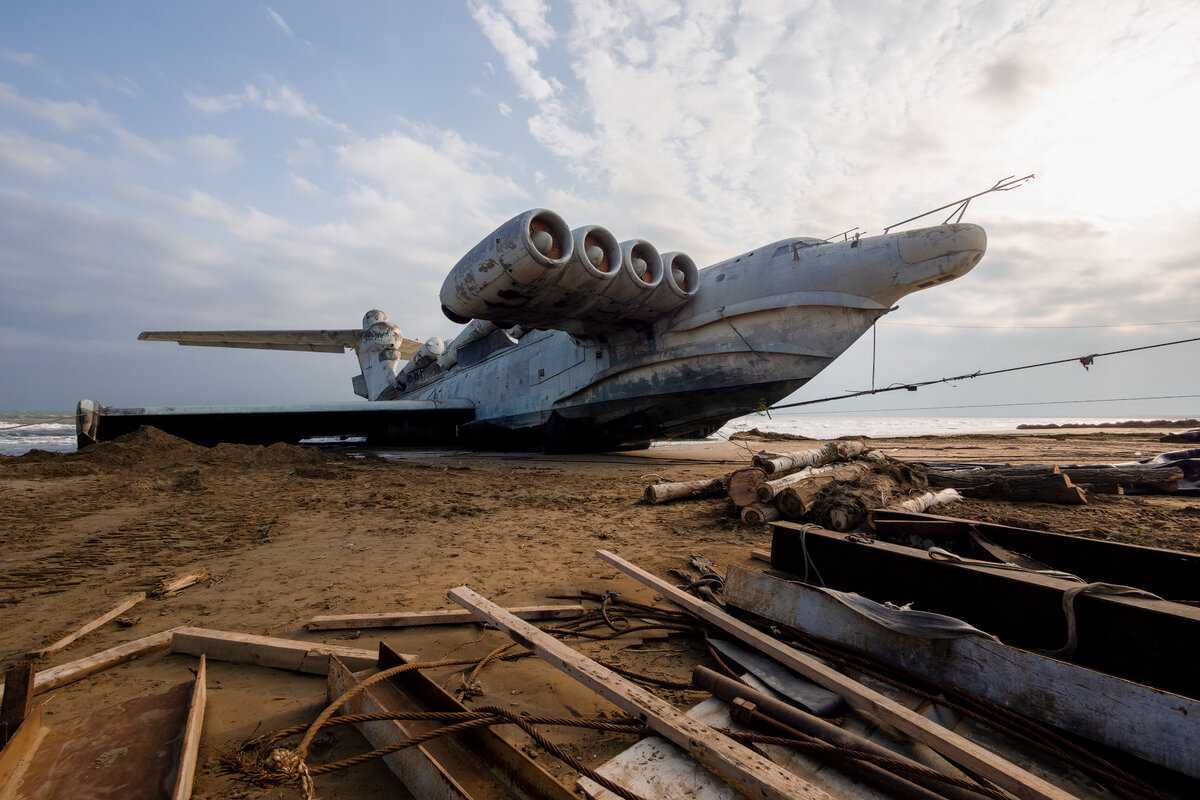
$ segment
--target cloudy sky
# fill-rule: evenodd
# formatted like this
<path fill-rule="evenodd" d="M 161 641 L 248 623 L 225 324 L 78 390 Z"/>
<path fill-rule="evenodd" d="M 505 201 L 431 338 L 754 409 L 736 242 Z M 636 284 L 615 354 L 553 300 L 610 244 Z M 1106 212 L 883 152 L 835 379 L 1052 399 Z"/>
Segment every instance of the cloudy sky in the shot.
<path fill-rule="evenodd" d="M 1185 2 L 734 2 L 478 0 L 441 3 L 293 3 L 9 4 L 0 20 L 0 409 L 67 408 L 83 395 L 111 404 L 349 400 L 353 356 L 196 349 L 134 341 L 147 328 L 356 327 L 367 308 L 382 307 L 413 338 L 454 333 L 437 308 L 436 292 L 450 264 L 495 225 L 527 207 L 554 207 L 573 225 L 594 222 L 709 262 L 789 235 L 829 235 L 856 226 L 867 232 L 990 185 L 998 177 L 1034 172 L 1039 178 L 1019 191 L 979 199 L 965 218 L 989 229 L 990 253 L 966 279 L 909 298 L 878 328 L 877 381 L 882 384 L 1193 336 L 1200 325 L 1144 325 L 1200 318 L 1200 5 Z M 883 397 L 835 408 L 873 408 L 1200 393 L 1200 344 L 1132 357 Z M 861 388 L 870 381 L 871 341 L 867 336 L 796 399 Z M 1200 400 L 1061 407 L 1060 414 L 1197 413 Z"/>

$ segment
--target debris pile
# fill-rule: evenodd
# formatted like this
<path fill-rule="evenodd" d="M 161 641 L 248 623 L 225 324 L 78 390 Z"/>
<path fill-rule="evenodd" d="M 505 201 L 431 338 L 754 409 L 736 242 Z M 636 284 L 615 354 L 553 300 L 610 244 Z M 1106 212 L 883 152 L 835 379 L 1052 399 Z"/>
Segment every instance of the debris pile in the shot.
<path fill-rule="evenodd" d="M 1136 462 L 1113 464 L 973 464 L 902 461 L 872 449 L 859 440 L 837 440 L 816 448 L 787 452 L 760 452 L 752 456 L 751 466 L 714 478 L 674 482 L 662 480 L 647 486 L 642 498 L 648 503 L 662 503 L 682 499 L 727 496 L 745 524 L 761 524 L 777 520 L 803 521 L 841 532 L 862 529 L 873 510 L 888 508 L 919 512 L 967 498 L 1074 505 L 1087 505 L 1089 494 L 1186 494 L 1200 490 L 1200 449 L 1177 451 Z"/>

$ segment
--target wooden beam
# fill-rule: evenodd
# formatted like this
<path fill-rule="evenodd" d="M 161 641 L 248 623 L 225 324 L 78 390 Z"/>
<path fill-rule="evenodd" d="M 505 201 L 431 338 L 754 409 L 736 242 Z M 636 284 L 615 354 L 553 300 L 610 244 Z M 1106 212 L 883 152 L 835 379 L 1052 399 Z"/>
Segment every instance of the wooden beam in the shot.
<path fill-rule="evenodd" d="M 0 800 L 10 800 L 22 796 L 18 794 L 23 777 L 33 761 L 39 746 L 50 730 L 42 721 L 42 704 L 38 704 L 28 715 L 5 746 L 0 747 Z"/>
<path fill-rule="evenodd" d="M 31 712 L 34 693 L 34 663 L 30 660 L 22 660 L 9 665 L 5 671 L 5 686 L 7 691 L 0 702 L 0 750 L 15 735 L 18 729 Z"/>
<path fill-rule="evenodd" d="M 1091 581 L 1101 581 L 1139 587 L 1174 600 L 1200 599 L 1200 554 L 1138 545 L 1090 537 L 1030 529 L 948 516 L 882 509 L 872 512 L 872 523 L 881 529 L 894 521 L 925 522 L 966 533 L 973 528 L 995 543 Z"/>
<path fill-rule="evenodd" d="M 542 658 L 601 695 L 628 713 L 643 718 L 648 726 L 691 754 L 699 763 L 749 797 L 776 800 L 831 799 L 827 793 L 676 709 L 672 705 L 621 677 L 548 634 L 508 613 L 503 609 L 464 585 L 447 592 L 450 598 L 506 631 L 513 639 L 534 651 Z"/>
<path fill-rule="evenodd" d="M 409 612 L 391 612 L 317 616 L 304 625 L 307 630 L 339 630 L 373 628 L 400 628 L 421 626 L 477 623 L 477 619 L 471 612 L 459 609 Z M 571 619 L 582 615 L 586 612 L 582 605 L 545 605 L 518 607 L 507 609 L 514 615 L 525 620 Z"/>
<path fill-rule="evenodd" d="M 196 768 L 198 761 L 199 748 L 206 705 L 206 658 L 201 654 L 194 682 L 180 747 L 179 761 L 170 800 L 187 800 L 191 797 Z"/>
<path fill-rule="evenodd" d="M 152 635 L 118 645 L 90 656 L 37 672 L 34 681 L 34 693 L 39 694 L 68 684 L 108 668 L 125 662 L 151 652 L 169 649 L 174 629 L 169 629 Z"/>
<path fill-rule="evenodd" d="M 415 797 L 433 800 L 472 800 L 467 791 L 430 752 L 432 742 L 400 750 L 382 758 L 388 768 Z M 373 722 L 360 723 L 355 726 L 374 748 L 378 749 L 411 738 L 413 734 L 407 726 L 411 725 L 393 719 Z M 350 700 L 339 710 L 341 714 L 385 713 L 393 710 L 381 696 L 386 693 L 386 687 L 370 686 Z M 335 655 L 328 659 L 328 695 L 331 702 L 358 683 L 348 666 Z"/>
<path fill-rule="evenodd" d="M 810 527 L 805 529 L 787 522 L 775 522 L 772 543 L 772 567 L 797 576 L 815 567 L 827 587 L 859 593 L 879 602 L 916 603 L 917 607 L 958 617 L 1014 646 L 1032 650 L 1060 649 L 1068 639 L 1064 601 L 1067 591 L 1082 584 L 1046 574 L 940 560 L 924 550 Z M 1197 695 L 1195 665 L 1200 659 L 1200 607 L 1145 597 L 1082 593 L 1072 599 L 1078 644 L 1071 661 L 1180 694 Z"/>
<path fill-rule="evenodd" d="M 1196 757 L 1196 742 L 1200 742 L 1200 701 L 1157 690 L 1110 675 L 1009 646 L 989 638 L 973 635 L 941 641 L 935 649 L 926 640 L 898 633 L 868 620 L 816 587 L 733 566 L 727 574 L 724 595 L 728 604 L 807 634 L 852 649 L 939 686 L 948 686 L 970 695 L 986 699 L 1017 712 L 1195 778 L 1200 778 L 1200 762 Z"/>
<path fill-rule="evenodd" d="M 113 608 L 88 622 L 75 631 L 40 649 L 31 651 L 29 655 L 33 658 L 41 658 L 64 649 L 78 639 L 121 615 L 136 605 L 145 600 L 147 596 L 145 592 L 138 592 L 122 599 Z"/>
<path fill-rule="evenodd" d="M 377 658 L 376 651 L 322 643 L 200 628 L 185 627 L 176 630 L 171 643 L 171 652 L 196 656 L 204 655 L 213 660 L 254 665 L 311 674 L 327 675 L 330 655 L 335 655 L 354 671 L 376 666 Z"/>
<path fill-rule="evenodd" d="M 821 661 L 775 639 L 608 551 L 600 550 L 598 556 L 622 572 L 656 591 L 671 602 L 840 696 L 853 707 L 890 725 L 962 766 L 987 778 L 1023 800 L 1068 800 L 1072 795 L 984 748 L 839 672 Z"/>

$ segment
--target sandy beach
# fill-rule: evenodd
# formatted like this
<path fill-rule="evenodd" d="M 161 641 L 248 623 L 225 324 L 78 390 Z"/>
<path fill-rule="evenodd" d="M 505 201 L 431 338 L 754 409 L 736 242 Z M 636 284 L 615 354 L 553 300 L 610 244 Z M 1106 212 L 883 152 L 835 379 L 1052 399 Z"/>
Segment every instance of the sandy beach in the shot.
<path fill-rule="evenodd" d="M 146 601 L 131 612 L 132 627 L 109 624 L 40 665 L 53 666 L 128 640 L 184 624 L 374 648 L 381 639 L 399 651 L 430 657 L 482 655 L 507 640 L 497 632 L 466 626 L 316 635 L 304 632 L 303 622 L 319 614 L 450 608 L 446 590 L 464 584 L 503 604 L 530 605 L 552 596 L 613 589 L 646 602 L 653 597 L 594 557 L 596 548 L 610 549 L 660 575 L 698 553 L 720 565 L 749 564 L 750 549 L 769 545 L 769 529 L 742 526 L 722 498 L 648 507 L 638 502 L 643 486 L 657 477 L 679 479 L 718 476 L 746 463 L 750 452 L 780 443 L 743 442 L 667 444 L 636 452 L 582 456 L 415 451 L 359 455 L 286 445 L 200 447 L 150 431 L 73 454 L 34 454 L 0 460 L 0 541 L 5 553 L 0 595 L 0 650 L 6 661 L 57 638 L 108 608 L 118 598 L 186 568 L 206 567 L 214 578 L 169 599 Z M 251 667 L 210 663 L 208 708 L 196 797 L 297 796 L 293 790 L 248 787 L 219 772 L 219 754 L 254 733 L 311 720 L 325 700 L 325 679 Z M 1084 507 L 972 500 L 953 506 L 953 515 L 1200 552 L 1200 500 L 1186 497 L 1097 495 Z M 1128 460 L 1180 447 L 1158 442 L 1159 431 L 1068 431 L 870 440 L 871 446 L 902 459 L 1062 463 Z M 469 702 L 551 713 L 588 714 L 615 709 L 539 660 L 492 666 L 482 676 L 483 695 Z M 195 659 L 177 655 L 155 655 L 108 670 L 54 692 L 45 712 L 53 723 L 187 680 Z M 703 653 L 683 639 L 643 642 L 636 637 L 574 646 L 642 673 L 684 681 Z M 317 780 L 322 798 L 396 797 L 397 786 L 379 761 Z M 552 736 L 588 764 L 597 765 L 630 744 L 629 736 L 555 730 Z M 358 734 L 345 728 L 313 753 L 320 761 L 366 749 Z M 570 786 L 575 776 L 542 753 L 539 762 Z M 462 685 L 457 672 L 434 674 L 450 690 Z M 667 692 L 681 706 L 702 696 Z"/>

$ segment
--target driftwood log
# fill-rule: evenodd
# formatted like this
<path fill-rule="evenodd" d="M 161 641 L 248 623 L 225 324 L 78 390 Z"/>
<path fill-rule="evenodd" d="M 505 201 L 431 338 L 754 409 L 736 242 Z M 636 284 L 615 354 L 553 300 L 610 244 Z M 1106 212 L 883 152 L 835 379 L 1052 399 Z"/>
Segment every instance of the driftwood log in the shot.
<path fill-rule="evenodd" d="M 763 524 L 780 518 L 780 512 L 776 507 L 755 502 L 746 506 L 741 509 L 741 519 L 744 524 Z"/>
<path fill-rule="evenodd" d="M 905 494 L 909 487 L 902 485 L 893 475 L 881 473 L 870 473 L 856 483 L 835 482 L 824 488 L 813 501 L 808 517 L 812 521 L 837 531 L 847 531 L 855 529 L 865 521 L 870 510 L 883 507 Z"/>
<path fill-rule="evenodd" d="M 870 474 L 873 468 L 871 464 L 859 462 L 849 464 L 818 468 L 810 475 L 802 479 L 792 481 L 779 491 L 775 499 L 776 504 L 783 516 L 794 520 L 803 518 L 809 511 L 816 497 L 823 488 L 835 482 L 853 482 L 858 481 Z M 759 487 L 759 499 L 762 501 L 763 487 Z"/>
<path fill-rule="evenodd" d="M 1073 482 L 1080 484 L 1122 486 L 1126 493 L 1137 494 L 1170 493 L 1176 490 L 1180 481 L 1185 477 L 1182 468 L 1154 466 L 1156 467 L 1066 467 L 1062 470 Z"/>
<path fill-rule="evenodd" d="M 846 461 L 863 455 L 868 449 L 861 441 L 831 441 L 821 447 L 807 450 L 775 455 L 759 454 L 754 456 L 753 461 L 754 466 L 760 468 L 769 475 L 777 476 L 808 467 L 813 467 L 840 461 Z"/>
<path fill-rule="evenodd" d="M 942 489 L 935 492 L 929 492 L 901 501 L 895 502 L 888 506 L 889 509 L 904 511 L 914 513 L 922 513 L 936 506 L 963 500 L 962 495 L 955 489 Z"/>
<path fill-rule="evenodd" d="M 767 473 L 756 467 L 735 470 L 728 477 L 728 495 L 735 505 L 739 507 L 744 507 L 757 502 L 757 488 L 767 480 Z"/>
<path fill-rule="evenodd" d="M 998 499 L 1014 501 L 1037 502 L 1072 505 L 1082 505 L 1087 503 L 1086 492 L 1074 483 L 1066 473 L 1055 474 L 1018 476 L 996 479 L 990 482 L 960 488 L 961 493 L 967 497 Z"/>
<path fill-rule="evenodd" d="M 725 493 L 727 489 L 727 478 L 722 476 L 717 478 L 674 482 L 665 482 L 648 485 L 644 491 L 644 501 L 651 504 L 657 504 L 679 499 L 719 496 Z"/>

